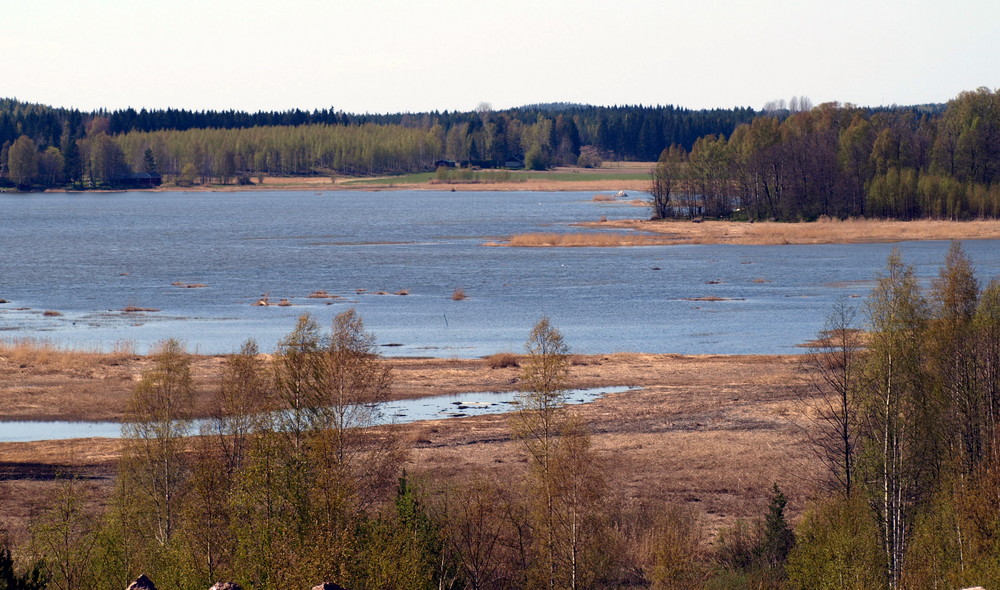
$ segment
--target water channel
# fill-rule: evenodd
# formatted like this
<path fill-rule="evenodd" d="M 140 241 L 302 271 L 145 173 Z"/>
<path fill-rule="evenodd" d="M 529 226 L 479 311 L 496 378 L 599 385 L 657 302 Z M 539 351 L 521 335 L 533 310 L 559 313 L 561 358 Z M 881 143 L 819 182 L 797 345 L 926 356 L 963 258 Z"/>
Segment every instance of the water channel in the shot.
<path fill-rule="evenodd" d="M 371 424 L 403 424 L 417 421 L 505 413 L 515 410 L 518 406 L 519 392 L 477 392 L 393 401 L 379 404 Z M 25 442 L 97 437 L 106 438 L 118 438 L 122 436 L 121 424 L 117 422 L 24 421 L 0 421 L 0 442 Z M 571 390 L 566 393 L 566 405 L 572 405 L 591 402 L 606 395 L 626 391 L 629 387 L 604 387 L 598 388 Z M 208 426 L 208 421 L 195 421 L 191 431 L 197 433 L 204 426 Z"/>

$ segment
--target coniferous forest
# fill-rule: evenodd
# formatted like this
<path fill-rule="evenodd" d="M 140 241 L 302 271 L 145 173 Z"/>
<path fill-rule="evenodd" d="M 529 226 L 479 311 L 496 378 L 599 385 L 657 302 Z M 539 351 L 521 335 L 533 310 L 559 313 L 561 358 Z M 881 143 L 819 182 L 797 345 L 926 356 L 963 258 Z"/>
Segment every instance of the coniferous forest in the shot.
<path fill-rule="evenodd" d="M 661 175 L 678 203 L 697 204 L 698 215 L 752 219 L 808 220 L 820 217 L 930 218 L 957 219 L 996 217 L 1000 212 L 1000 93 L 981 88 L 961 94 L 947 104 L 872 109 L 829 103 L 812 107 L 806 99 L 757 111 L 745 108 L 695 111 L 669 106 L 599 107 L 569 104 L 535 105 L 511 110 L 380 115 L 354 115 L 331 110 L 249 114 L 234 111 L 136 110 L 100 111 L 89 113 L 0 99 L 0 179 L 7 187 L 112 187 L 131 172 L 154 172 L 179 185 L 248 183 L 264 175 L 381 175 L 433 170 L 437 161 L 448 160 L 469 166 L 501 167 L 514 157 L 536 171 L 559 165 L 591 165 L 602 160 L 660 161 Z"/>

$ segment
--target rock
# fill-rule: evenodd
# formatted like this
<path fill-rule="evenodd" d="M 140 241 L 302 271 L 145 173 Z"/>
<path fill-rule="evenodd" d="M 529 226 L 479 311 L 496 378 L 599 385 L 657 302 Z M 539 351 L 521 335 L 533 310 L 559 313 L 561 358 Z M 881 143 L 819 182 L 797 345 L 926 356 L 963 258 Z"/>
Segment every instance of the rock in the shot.
<path fill-rule="evenodd" d="M 347 590 L 347 589 L 335 583 L 329 582 L 325 582 L 321 584 L 313 587 L 312 590 Z"/>
<path fill-rule="evenodd" d="M 233 582 L 218 582 L 212 586 L 209 590 L 243 590 L 241 586 Z"/>
<path fill-rule="evenodd" d="M 144 574 L 142 574 L 128 586 L 126 590 L 156 590 L 155 584 Z"/>

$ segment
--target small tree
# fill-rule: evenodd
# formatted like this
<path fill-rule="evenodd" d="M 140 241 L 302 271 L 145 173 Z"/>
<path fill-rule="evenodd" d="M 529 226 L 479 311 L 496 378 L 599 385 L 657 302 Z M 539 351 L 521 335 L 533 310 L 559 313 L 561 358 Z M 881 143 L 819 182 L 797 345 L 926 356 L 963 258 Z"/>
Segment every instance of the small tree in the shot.
<path fill-rule="evenodd" d="M 39 158 L 38 148 L 34 141 L 28 137 L 22 134 L 12 145 L 9 150 L 7 163 L 8 167 L 8 173 L 12 181 L 19 187 L 29 186 L 38 174 Z"/>
<path fill-rule="evenodd" d="M 157 173 L 157 164 L 151 147 L 147 147 L 144 153 L 143 160 L 143 166 L 144 172 L 148 173 L 153 174 Z"/>
<path fill-rule="evenodd" d="M 759 548 L 757 552 L 762 566 L 774 569 L 783 568 L 795 541 L 795 537 L 784 516 L 784 511 L 788 501 L 776 483 L 774 484 L 773 491 L 763 523 Z"/>
<path fill-rule="evenodd" d="M 568 349 L 560 332 L 552 326 L 547 318 L 542 318 L 531 331 L 526 346 L 528 354 L 522 375 L 521 410 L 512 417 L 512 431 L 520 439 L 529 456 L 529 471 L 526 483 L 528 525 L 530 529 L 528 580 L 529 586 L 574 589 L 592 586 L 606 573 L 616 554 L 610 547 L 604 500 L 604 483 L 590 449 L 589 438 L 582 424 L 568 416 L 564 407 L 569 365 Z"/>
<path fill-rule="evenodd" d="M 671 196 L 675 173 L 673 164 L 670 160 L 669 148 L 663 150 L 651 173 L 651 187 L 650 187 L 652 215 L 653 219 L 663 219 L 675 216 Z"/>
<path fill-rule="evenodd" d="M 834 488 L 846 495 L 851 495 L 853 491 L 858 438 L 861 425 L 859 396 L 863 383 L 862 375 L 863 351 L 862 335 L 856 324 L 857 310 L 842 300 L 836 303 L 821 335 L 821 347 L 809 357 L 816 374 L 814 385 L 818 398 L 814 403 L 817 417 L 818 433 L 812 436 L 819 457 L 828 468 Z"/>
<path fill-rule="evenodd" d="M 189 417 L 194 398 L 194 391 L 190 368 L 190 358 L 178 341 L 170 339 L 164 342 L 154 356 L 154 366 L 142 375 L 127 408 L 127 420 L 122 427 L 125 442 L 123 447 L 120 485 L 129 488 L 137 502 L 130 512 L 131 516 L 163 546 L 170 540 L 177 525 L 182 493 L 187 477 L 187 463 L 184 451 L 185 438 L 192 431 Z"/>

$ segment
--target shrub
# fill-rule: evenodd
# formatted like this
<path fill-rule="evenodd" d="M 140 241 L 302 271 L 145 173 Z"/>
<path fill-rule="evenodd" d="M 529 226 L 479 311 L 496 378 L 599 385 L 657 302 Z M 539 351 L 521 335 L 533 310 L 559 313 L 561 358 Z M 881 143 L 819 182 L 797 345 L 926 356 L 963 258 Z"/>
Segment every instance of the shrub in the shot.
<path fill-rule="evenodd" d="M 519 367 L 518 355 L 508 352 L 504 352 L 502 353 L 497 353 L 489 356 L 484 359 L 488 367 L 492 369 L 496 369 L 514 367 Z"/>

